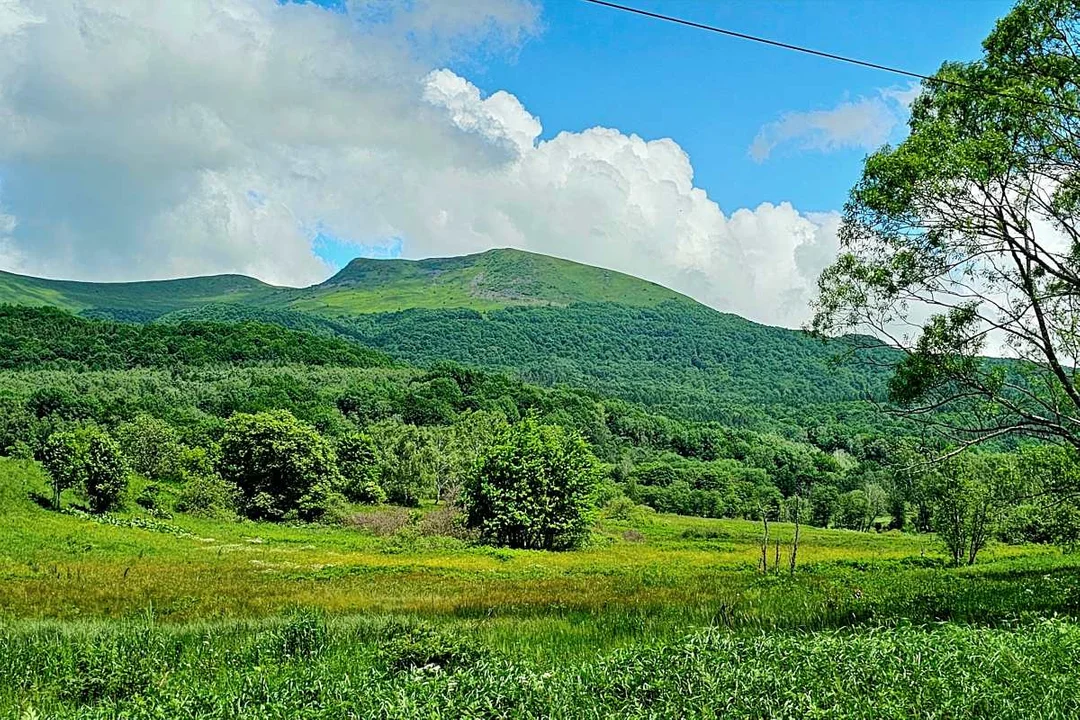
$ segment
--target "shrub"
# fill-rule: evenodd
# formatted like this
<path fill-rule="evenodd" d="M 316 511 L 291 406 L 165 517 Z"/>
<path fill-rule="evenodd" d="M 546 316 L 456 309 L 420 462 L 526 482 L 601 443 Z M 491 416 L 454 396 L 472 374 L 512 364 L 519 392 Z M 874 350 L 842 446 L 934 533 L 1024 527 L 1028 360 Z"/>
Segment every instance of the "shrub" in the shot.
<path fill-rule="evenodd" d="M 603 508 L 603 515 L 609 519 L 620 520 L 627 520 L 631 519 L 635 512 L 637 505 L 631 499 L 624 496 L 618 496 L 611 499 Z"/>
<path fill-rule="evenodd" d="M 110 701 L 115 702 L 150 692 L 153 688 L 154 664 L 146 648 L 149 640 L 150 631 L 141 629 L 133 632 L 113 634 L 94 638 L 77 646 L 71 661 L 70 673 L 61 684 L 60 697 L 86 705 Z"/>
<path fill-rule="evenodd" d="M 579 547 L 587 537 L 598 474 L 595 460 L 580 436 L 556 426 L 540 425 L 533 414 L 517 424 L 507 428 L 481 461 L 462 498 L 469 527 L 477 529 L 483 539 L 497 545 L 517 548 L 558 550 Z"/>
<path fill-rule="evenodd" d="M 226 480 L 235 484 L 240 490 L 242 512 L 251 519 L 280 520 L 294 517 L 304 520 L 313 520 L 321 517 L 332 503 L 332 495 L 340 481 L 333 448 L 313 427 L 299 421 L 287 410 L 252 414 L 236 413 L 226 424 L 221 443 L 220 474 Z"/>
<path fill-rule="evenodd" d="M 188 476 L 182 487 L 176 503 L 176 510 L 199 516 L 215 518 L 226 518 L 236 515 L 238 500 L 238 491 L 235 485 L 227 482 L 215 474 L 195 474 Z"/>
<path fill-rule="evenodd" d="M 464 525 L 464 518 L 459 507 L 451 503 L 447 503 L 440 506 L 434 510 L 425 514 L 420 520 L 417 526 L 419 533 L 424 536 L 449 537 L 465 540 L 471 539 L 473 534 Z"/>
<path fill-rule="evenodd" d="M 373 511 L 354 514 L 347 519 L 347 523 L 350 525 L 378 536 L 386 536 L 391 535 L 412 524 L 412 513 L 404 508 L 387 508 Z"/>
<path fill-rule="evenodd" d="M 468 667 L 491 656 L 490 652 L 471 639 L 461 634 L 437 629 L 421 623 L 391 623 L 384 632 L 384 638 L 379 650 L 379 658 L 391 671 L 402 672 L 424 668 L 451 671 Z"/>

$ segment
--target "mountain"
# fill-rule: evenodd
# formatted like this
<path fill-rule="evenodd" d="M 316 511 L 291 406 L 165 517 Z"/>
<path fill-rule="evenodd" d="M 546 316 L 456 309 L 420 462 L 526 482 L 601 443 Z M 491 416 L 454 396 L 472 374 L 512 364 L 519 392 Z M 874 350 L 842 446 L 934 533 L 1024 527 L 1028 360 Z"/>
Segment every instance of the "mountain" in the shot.
<path fill-rule="evenodd" d="M 548 256 L 511 249 L 498 249 L 472 255 L 420 260 L 392 260 L 356 259 L 327 281 L 307 288 L 281 288 L 241 275 L 224 275 L 156 281 L 101 283 L 51 280 L 0 272 L 0 303 L 55 306 L 74 312 L 99 315 L 135 313 L 149 320 L 170 312 L 218 303 L 294 310 L 332 316 L 399 311 L 416 308 L 436 309 L 465 308 L 484 311 L 512 306 L 568 305 L 579 302 L 614 302 L 634 306 L 651 306 L 668 300 L 695 302 L 662 286 L 632 276 Z"/>
<path fill-rule="evenodd" d="M 0 303 L 36 306 L 53 306 L 78 313 L 113 316 L 122 319 L 150 320 L 172 311 L 216 303 L 256 304 L 261 300 L 279 293 L 281 289 L 243 275 L 223 275 L 154 281 L 102 283 L 41 279 L 0 271 Z"/>
<path fill-rule="evenodd" d="M 356 259 L 326 282 L 303 289 L 279 288 L 236 275 L 132 283 L 78 283 L 0 274 L 0 302 L 57 306 L 88 316 L 134 321 L 254 320 L 356 341 L 411 362 L 428 363 L 449 360 L 490 368 L 512 370 L 533 383 L 584 387 L 653 407 L 671 416 L 794 433 L 812 425 L 835 422 L 876 427 L 884 421 L 870 400 L 882 398 L 889 371 L 878 365 L 839 359 L 842 348 L 826 345 L 801 332 L 761 325 L 734 315 L 718 312 L 672 290 L 625 274 L 518 250 L 495 250 L 473 255 L 415 261 Z"/>
<path fill-rule="evenodd" d="M 498 249 L 472 255 L 414 261 L 355 259 L 328 281 L 296 293 L 288 305 L 295 309 L 331 315 L 396 311 L 418 308 L 432 309 L 465 308 L 482 311 L 514 306 L 566 305 L 583 302 L 614 302 L 634 306 L 652 306 L 665 301 L 693 301 L 665 287 L 628 275 L 539 254 L 510 249 Z"/>

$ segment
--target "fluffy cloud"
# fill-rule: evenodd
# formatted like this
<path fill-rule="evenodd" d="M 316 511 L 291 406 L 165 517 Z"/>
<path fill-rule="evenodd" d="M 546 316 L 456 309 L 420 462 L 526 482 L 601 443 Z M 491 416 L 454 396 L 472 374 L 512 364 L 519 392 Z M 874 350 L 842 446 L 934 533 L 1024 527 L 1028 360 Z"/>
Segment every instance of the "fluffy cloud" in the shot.
<path fill-rule="evenodd" d="M 793 325 L 803 320 L 815 276 L 836 253 L 836 216 L 801 214 L 787 203 L 725 213 L 694 183 L 691 162 L 679 145 L 598 127 L 541 141 L 541 123 L 508 91 L 485 96 L 471 82 L 438 66 L 465 47 L 509 48 L 537 29 L 537 9 L 527 0 L 484 0 L 459 13 L 458 4 L 419 0 L 347 2 L 348 12 L 332 12 L 311 4 L 280 4 L 273 0 L 175 0 L 166 4 L 109 0 L 0 0 L 0 204 L 7 233 L 0 232 L 0 267 L 52 276 L 110 280 L 238 271 L 283 284 L 315 283 L 331 271 L 311 250 L 319 232 L 371 245 L 402 237 L 405 256 L 448 255 L 506 245 L 544 252 L 648 277 L 717 307 L 766 322 Z"/>
<path fill-rule="evenodd" d="M 794 146 L 797 150 L 827 152 L 851 148 L 873 150 L 884 144 L 905 119 L 908 109 L 919 91 L 917 84 L 903 88 L 887 88 L 879 91 L 878 96 L 840 103 L 836 107 L 826 110 L 787 113 L 778 120 L 761 127 L 748 152 L 755 161 L 764 162 L 779 146 Z"/>

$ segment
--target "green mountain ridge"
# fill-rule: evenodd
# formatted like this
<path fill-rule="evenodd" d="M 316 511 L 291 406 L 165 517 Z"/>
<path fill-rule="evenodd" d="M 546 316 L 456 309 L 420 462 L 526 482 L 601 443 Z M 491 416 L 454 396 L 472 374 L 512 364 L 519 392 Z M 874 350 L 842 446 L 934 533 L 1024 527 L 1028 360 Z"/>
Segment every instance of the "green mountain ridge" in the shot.
<path fill-rule="evenodd" d="M 650 306 L 666 301 L 694 301 L 667 288 L 626 274 L 539 254 L 512 249 L 496 249 L 473 255 L 419 260 L 393 260 L 355 259 L 328 281 L 298 292 L 298 298 L 289 304 L 296 309 L 317 311 L 326 314 L 348 314 L 352 312 L 388 312 L 417 308 L 439 309 L 460 308 L 487 310 L 513 306 L 566 305 L 576 302 L 614 302 L 636 306 Z"/>
<path fill-rule="evenodd" d="M 577 302 L 610 302 L 645 307 L 668 301 L 695 303 L 692 299 L 657 284 L 625 274 L 539 254 L 512 249 L 497 249 L 471 255 L 419 260 L 396 260 L 355 259 L 327 281 L 305 288 L 277 287 L 243 275 L 232 274 L 134 282 L 92 282 L 46 279 L 0 271 L 0 303 L 56 306 L 70 311 L 101 315 L 133 314 L 143 321 L 171 312 L 216 304 L 229 304 L 295 310 L 329 316 L 390 312 L 417 308 L 436 309 L 465 308 L 483 311 L 515 306 L 567 305 Z"/>
<path fill-rule="evenodd" d="M 709 308 L 668 288 L 621 273 L 519 250 L 493 250 L 473 255 L 423 260 L 355 260 L 327 281 L 307 288 L 277 288 L 243 276 L 221 276 L 135 283 L 90 283 L 44 280 L 0 273 L 0 302 L 55 306 L 90 317 L 142 322 L 216 321 L 225 322 L 258 321 L 357 342 L 408 362 L 426 364 L 449 360 L 492 369 L 513 371 L 533 383 L 582 387 L 643 404 L 673 416 L 789 432 L 828 421 L 870 423 L 882 415 L 867 400 L 883 398 L 888 370 L 866 364 L 835 361 L 840 352 L 799 331 L 766 326 Z"/>
<path fill-rule="evenodd" d="M 176 310 L 221 302 L 243 303 L 256 302 L 279 293 L 281 289 L 245 275 L 230 274 L 173 279 L 129 282 L 88 282 L 37 278 L 0 271 L 0 303 L 36 306 L 52 306 L 75 312 L 111 310 L 136 312 L 148 319 Z"/>

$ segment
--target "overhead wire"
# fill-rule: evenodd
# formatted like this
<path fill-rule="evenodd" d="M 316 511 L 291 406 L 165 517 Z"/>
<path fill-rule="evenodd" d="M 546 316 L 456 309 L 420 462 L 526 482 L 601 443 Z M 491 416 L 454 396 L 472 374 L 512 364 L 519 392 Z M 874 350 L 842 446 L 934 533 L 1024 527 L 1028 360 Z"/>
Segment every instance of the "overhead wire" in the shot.
<path fill-rule="evenodd" d="M 1080 108 L 977 86 L 954 80 L 931 76 L 891 66 L 767 38 L 681 18 L 645 10 L 605 0 L 583 0 L 583 2 L 651 19 L 679 25 L 782 49 L 802 53 L 821 58 L 899 75 L 931 83 L 967 89 L 984 94 L 1014 100 L 1074 114 L 1080 114 Z"/>

